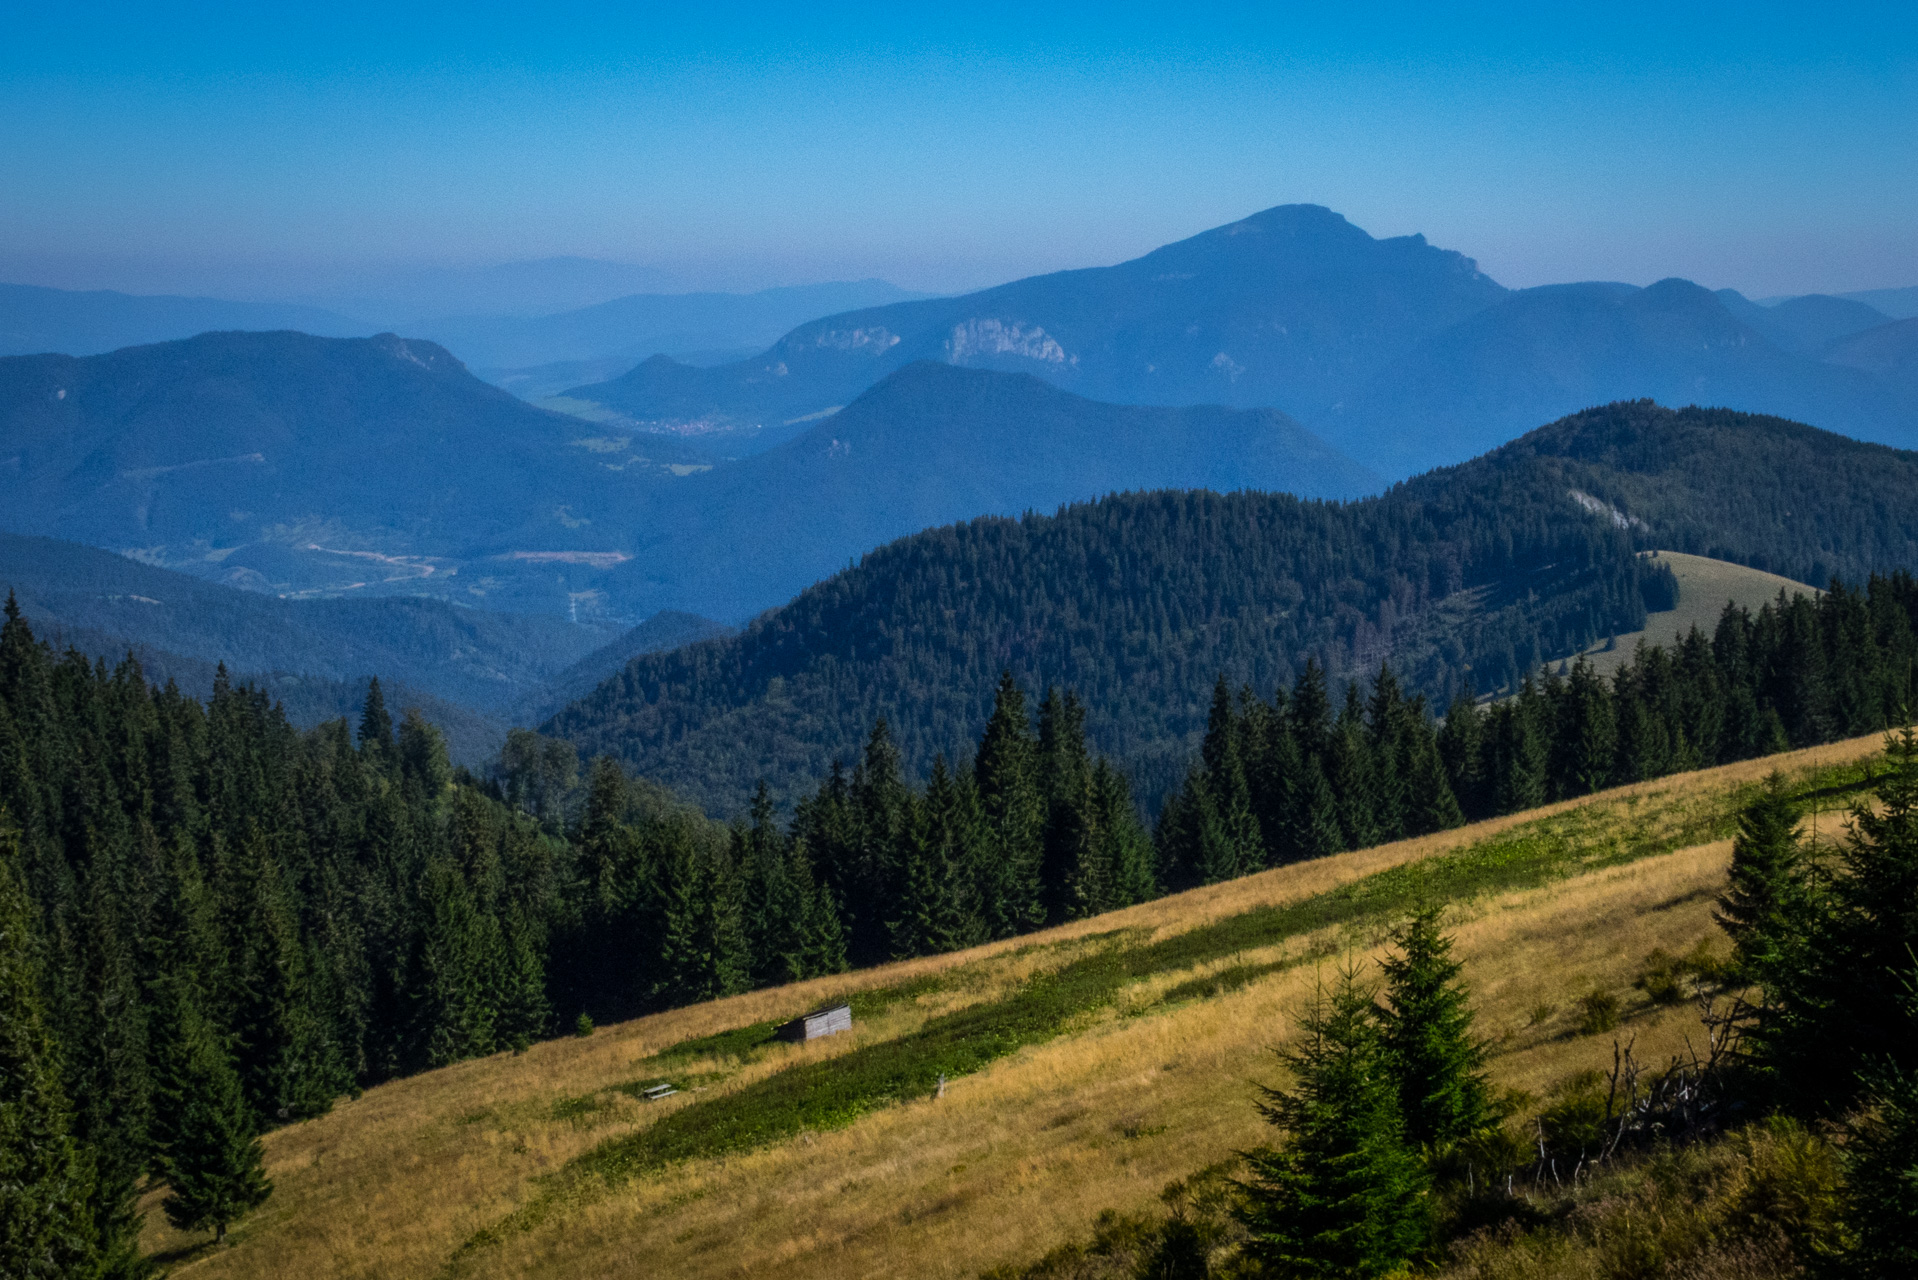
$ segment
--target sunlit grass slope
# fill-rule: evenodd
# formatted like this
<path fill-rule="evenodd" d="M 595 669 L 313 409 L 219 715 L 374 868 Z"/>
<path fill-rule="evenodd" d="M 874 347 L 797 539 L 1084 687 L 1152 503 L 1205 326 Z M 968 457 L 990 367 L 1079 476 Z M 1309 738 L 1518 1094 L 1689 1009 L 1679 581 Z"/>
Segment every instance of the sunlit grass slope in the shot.
<path fill-rule="evenodd" d="M 1694 626 L 1711 637 L 1728 602 L 1755 614 L 1766 604 L 1775 602 L 1779 593 L 1817 595 L 1815 588 L 1772 573 L 1718 559 L 1670 551 L 1658 551 L 1654 555 L 1672 571 L 1679 589 L 1675 609 L 1648 614 L 1645 629 L 1616 637 L 1611 649 L 1597 648 L 1587 657 L 1600 674 L 1610 676 L 1631 660 L 1639 641 L 1654 645 L 1676 646 Z"/>
<path fill-rule="evenodd" d="M 1418 899 L 1448 900 L 1498 1082 L 1540 1094 L 1577 1070 L 1609 1064 L 1609 1038 L 1577 1035 L 1575 1001 L 1597 988 L 1620 996 L 1642 1059 L 1676 1049 L 1697 1024 L 1689 1009 L 1654 1007 L 1630 988 L 1653 949 L 1682 954 L 1715 934 L 1710 908 L 1727 866 L 1732 814 L 1745 787 L 1782 767 L 1827 811 L 1841 807 L 1880 743 L 1864 739 L 1636 786 L 1427 838 L 1268 872 L 1013 941 L 691 1007 L 388 1084 L 265 1140 L 276 1195 L 217 1252 L 171 1232 L 151 1213 L 146 1243 L 191 1276 L 970 1276 L 1085 1235 L 1099 1210 L 1145 1208 L 1164 1184 L 1265 1139 L 1251 1100 L 1325 965 L 1375 956 L 1390 925 Z M 767 1041 L 771 1023 L 839 995 L 853 998 L 856 1032 L 800 1048 Z M 659 1103 L 640 1100 L 646 1086 L 670 1080 L 682 1093 Z"/>

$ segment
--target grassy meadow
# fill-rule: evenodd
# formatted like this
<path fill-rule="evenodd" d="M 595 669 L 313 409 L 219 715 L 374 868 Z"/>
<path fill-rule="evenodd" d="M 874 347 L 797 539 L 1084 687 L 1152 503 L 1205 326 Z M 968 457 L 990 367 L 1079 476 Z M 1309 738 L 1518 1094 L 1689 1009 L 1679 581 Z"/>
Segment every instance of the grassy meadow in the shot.
<path fill-rule="evenodd" d="M 1670 551 L 1652 553 L 1674 573 L 1679 590 L 1675 609 L 1649 614 L 1645 629 L 1616 637 L 1612 649 L 1598 647 L 1586 655 L 1596 672 L 1608 678 L 1632 659 L 1637 644 L 1675 646 L 1695 625 L 1708 637 L 1714 633 L 1727 602 L 1756 614 L 1764 605 L 1775 602 L 1781 590 L 1788 596 L 1797 594 L 1816 595 L 1816 590 L 1792 579 L 1718 559 Z"/>
<path fill-rule="evenodd" d="M 1420 900 L 1446 901 L 1498 1085 L 1541 1097 L 1578 1071 L 1610 1065 L 1612 1034 L 1581 1034 L 1581 996 L 1614 994 L 1642 1060 L 1659 1062 L 1699 1031 L 1695 1009 L 1655 1004 L 1633 987 L 1655 949 L 1677 956 L 1718 938 L 1711 911 L 1728 863 L 1732 817 L 1744 789 L 1778 767 L 1814 797 L 1827 832 L 1882 745 L 1873 737 L 1651 782 L 1424 838 L 1266 872 L 1019 939 L 685 1008 L 390 1083 L 264 1139 L 275 1195 L 218 1249 L 168 1229 L 151 1194 L 145 1246 L 193 1277 L 975 1276 L 1085 1236 L 1101 1210 L 1135 1211 L 1156 1203 L 1162 1187 L 1268 1137 L 1251 1103 L 1298 1011 L 1330 964 L 1368 963 L 1405 910 Z M 773 1023 L 839 996 L 853 1000 L 855 1032 L 801 1047 L 768 1041 Z M 659 1103 L 641 1100 L 644 1088 L 668 1081 L 682 1092 Z"/>

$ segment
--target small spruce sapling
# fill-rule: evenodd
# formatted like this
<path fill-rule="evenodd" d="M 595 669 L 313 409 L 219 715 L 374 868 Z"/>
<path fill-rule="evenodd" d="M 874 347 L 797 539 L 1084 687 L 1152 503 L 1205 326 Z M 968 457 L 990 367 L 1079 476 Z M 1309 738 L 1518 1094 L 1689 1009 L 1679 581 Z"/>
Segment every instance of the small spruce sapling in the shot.
<path fill-rule="evenodd" d="M 1780 772 L 1772 771 L 1756 798 L 1740 812 L 1728 886 L 1718 902 L 1717 920 L 1733 942 L 1739 965 L 1749 976 L 1761 980 L 1776 968 L 1800 919 L 1806 901 L 1802 876 L 1803 853 L 1795 830 L 1801 813 Z"/>
<path fill-rule="evenodd" d="M 1355 970 L 1345 969 L 1330 993 L 1321 991 L 1301 1020 L 1302 1043 L 1281 1055 L 1296 1080 L 1292 1090 L 1265 1089 L 1261 1114 L 1285 1135 L 1278 1150 L 1248 1153 L 1249 1175 L 1237 1215 L 1248 1232 L 1246 1255 L 1265 1272 L 1279 1276 L 1370 1279 L 1398 1271 L 1424 1242 L 1428 1233 L 1429 1174 L 1405 1141 L 1395 1082 L 1380 1034 L 1372 992 L 1359 984 Z"/>
<path fill-rule="evenodd" d="M 1442 1151 L 1468 1139 L 1486 1126 L 1491 1116 L 1489 1085 L 1483 1072 L 1484 1048 L 1474 1035 L 1467 990 L 1460 980 L 1462 964 L 1451 956 L 1452 940 L 1440 929 L 1441 907 L 1422 906 L 1395 935 L 1396 952 L 1384 961 L 1387 1003 L 1379 1012 L 1383 1046 L 1394 1077 L 1407 1141 L 1416 1147 Z"/>

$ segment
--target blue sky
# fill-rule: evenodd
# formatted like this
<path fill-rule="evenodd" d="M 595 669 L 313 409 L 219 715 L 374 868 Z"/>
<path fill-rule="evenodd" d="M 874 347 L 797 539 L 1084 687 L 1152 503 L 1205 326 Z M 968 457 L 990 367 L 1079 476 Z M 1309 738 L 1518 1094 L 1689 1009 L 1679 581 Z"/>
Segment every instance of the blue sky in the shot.
<path fill-rule="evenodd" d="M 1644 283 L 1672 273 L 1758 295 L 1918 284 L 1918 5 L 1232 6 L 926 5 L 327 6 L 20 4 L 0 5 L 0 277 L 58 285 L 262 294 L 320 289 L 357 271 L 573 254 L 660 265 L 685 287 L 747 287 L 874 274 L 929 289 L 959 289 L 1056 267 L 1108 263 L 1280 202 L 1326 203 L 1378 236 L 1420 231 L 1512 285 L 1607 277 Z"/>

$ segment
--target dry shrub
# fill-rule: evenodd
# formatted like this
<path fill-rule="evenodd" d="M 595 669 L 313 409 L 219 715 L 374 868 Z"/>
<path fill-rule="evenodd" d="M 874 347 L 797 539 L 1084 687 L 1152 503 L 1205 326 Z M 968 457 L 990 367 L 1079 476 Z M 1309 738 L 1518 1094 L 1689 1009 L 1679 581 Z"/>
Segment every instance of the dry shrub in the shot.
<path fill-rule="evenodd" d="M 1655 948 L 1647 955 L 1640 974 L 1633 985 L 1655 1004 L 1676 1004 L 1692 998 L 1701 991 L 1724 986 L 1734 978 L 1732 961 L 1718 954 L 1709 939 L 1701 939 L 1692 951 L 1682 956 L 1673 956 L 1661 948 Z"/>
<path fill-rule="evenodd" d="M 1838 1218 L 1843 1188 L 1837 1151 L 1822 1138 L 1788 1121 L 1771 1121 L 1714 1142 L 1660 1152 L 1618 1165 L 1579 1186 L 1527 1198 L 1545 1224 L 1528 1228 L 1515 1221 L 1475 1233 L 1455 1246 L 1445 1276 L 1481 1280 L 1778 1280 L 1806 1275 L 1806 1267 L 1840 1258 L 1846 1242 Z"/>
<path fill-rule="evenodd" d="M 1595 989 L 1580 998 L 1577 1003 L 1579 1014 L 1578 1032 L 1582 1035 L 1598 1034 L 1615 1029 L 1619 1024 L 1621 1005 L 1619 998 L 1610 991 Z"/>

